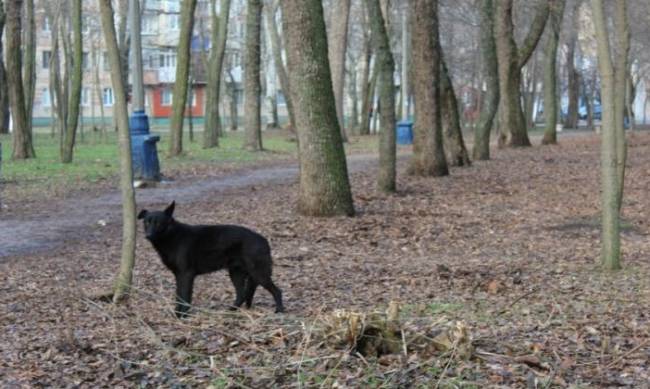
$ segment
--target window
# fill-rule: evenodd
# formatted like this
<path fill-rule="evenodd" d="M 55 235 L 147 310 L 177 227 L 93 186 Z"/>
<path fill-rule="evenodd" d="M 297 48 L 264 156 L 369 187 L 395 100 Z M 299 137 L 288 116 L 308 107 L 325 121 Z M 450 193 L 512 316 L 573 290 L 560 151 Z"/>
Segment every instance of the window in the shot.
<path fill-rule="evenodd" d="M 172 106 L 173 96 L 172 92 L 170 88 L 164 88 L 161 93 L 161 105 L 164 106 Z"/>
<path fill-rule="evenodd" d="M 43 69 L 47 69 L 50 67 L 51 57 L 51 51 L 42 51 L 42 65 Z"/>
<path fill-rule="evenodd" d="M 51 107 L 51 98 L 49 88 L 43 88 L 41 91 L 41 105 L 44 107 Z"/>
<path fill-rule="evenodd" d="M 196 91 L 192 89 L 190 96 L 190 101 L 191 107 L 195 107 L 197 102 L 197 100 Z"/>
<path fill-rule="evenodd" d="M 168 25 L 171 30 L 179 30 L 180 23 L 179 22 L 180 16 L 177 14 L 171 14 L 169 15 L 168 16 Z"/>
<path fill-rule="evenodd" d="M 46 15 L 43 19 L 42 27 L 42 31 L 45 32 L 49 32 L 51 31 L 50 26 L 49 19 Z"/>
<path fill-rule="evenodd" d="M 84 88 L 82 89 L 81 98 L 81 105 L 85 107 L 90 106 L 91 94 L 90 88 Z"/>
<path fill-rule="evenodd" d="M 106 106 L 112 106 L 114 103 L 113 93 L 113 89 L 111 88 L 104 88 L 103 91 L 103 105 Z"/>
<path fill-rule="evenodd" d="M 160 54 L 159 58 L 160 60 L 160 67 L 164 67 L 175 68 L 176 66 L 176 53 L 167 53 L 165 54 Z"/>
<path fill-rule="evenodd" d="M 157 28 L 157 16 L 155 15 L 144 15 L 142 19 L 142 34 L 156 34 L 158 29 Z"/>
<path fill-rule="evenodd" d="M 82 55 L 82 69 L 86 70 L 89 69 L 90 65 L 90 61 L 89 54 L 88 52 L 83 52 Z"/>
<path fill-rule="evenodd" d="M 103 70 L 106 71 L 110 71 L 110 62 L 109 57 L 107 51 L 103 51 L 102 56 Z"/>

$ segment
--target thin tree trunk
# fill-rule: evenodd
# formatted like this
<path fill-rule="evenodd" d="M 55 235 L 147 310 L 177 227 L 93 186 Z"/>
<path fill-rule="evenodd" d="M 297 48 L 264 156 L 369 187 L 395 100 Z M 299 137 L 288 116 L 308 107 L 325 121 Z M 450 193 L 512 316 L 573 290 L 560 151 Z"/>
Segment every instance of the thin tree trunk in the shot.
<path fill-rule="evenodd" d="M 359 123 L 359 103 L 357 87 L 356 61 L 352 64 L 352 69 L 349 73 L 350 78 L 348 88 L 348 95 L 351 101 L 351 110 L 350 121 L 349 126 L 352 131 L 352 133 L 356 133 L 358 131 Z"/>
<path fill-rule="evenodd" d="M 6 5 L 6 43 L 7 47 L 6 60 L 7 80 L 13 123 L 13 146 L 12 159 L 25 159 L 35 157 L 26 106 L 25 107 L 26 95 L 22 79 L 21 40 L 21 19 L 22 0 L 9 0 Z"/>
<path fill-rule="evenodd" d="M 184 0 L 181 6 L 181 27 L 177 52 L 177 63 L 173 93 L 172 114 L 170 128 L 170 145 L 169 152 L 170 156 L 177 156 L 181 154 L 183 150 L 182 142 L 183 134 L 183 122 L 188 90 L 188 85 L 190 62 L 190 46 L 192 33 L 194 22 L 194 12 L 197 4 L 197 0 Z"/>
<path fill-rule="evenodd" d="M 458 104 L 452 81 L 450 76 L 444 59 L 441 59 L 441 95 L 443 111 L 443 123 L 444 147 L 449 157 L 450 164 L 453 166 L 470 166 L 471 162 L 465 144 L 463 137 Z"/>
<path fill-rule="evenodd" d="M 332 0 L 336 3 L 333 6 L 331 14 L 332 19 L 328 38 L 329 50 L 328 49 L 330 67 L 332 75 L 332 83 L 336 104 L 336 110 L 343 141 L 347 143 L 347 135 L 345 127 L 344 112 L 344 102 L 345 64 L 348 36 L 348 30 L 351 0 Z"/>
<path fill-rule="evenodd" d="M 327 40 L 321 0 L 281 0 L 287 49 L 290 80 L 289 86 L 295 106 L 297 134 L 299 138 L 300 184 L 298 206 L 299 212 L 306 215 L 320 216 L 353 215 L 354 209 L 347 171 L 347 165 L 340 130 L 336 116 L 335 103 L 327 53 Z"/>
<path fill-rule="evenodd" d="M 72 11 L 73 49 L 74 53 L 73 60 L 73 68 L 71 84 L 71 90 L 69 96 L 67 125 L 66 127 L 61 156 L 62 163 L 71 163 L 73 159 L 73 153 L 78 122 L 81 96 L 82 82 L 82 57 L 83 53 L 82 40 L 82 7 L 81 0 L 72 0 Z"/>
<path fill-rule="evenodd" d="M 524 84 L 524 90 L 523 94 L 524 100 L 524 113 L 526 128 L 527 130 L 534 127 L 534 114 L 535 102 L 537 94 L 537 81 L 539 69 L 538 68 L 538 55 L 534 53 L 529 73 L 526 78 L 526 82 Z"/>
<path fill-rule="evenodd" d="M 219 105 L 223 64 L 224 55 L 226 46 L 228 22 L 230 13 L 230 0 L 221 0 L 220 7 L 220 15 L 216 14 L 216 0 L 211 0 L 212 27 L 211 36 L 211 40 L 217 44 L 211 49 L 208 67 L 208 82 L 206 88 L 206 104 L 205 125 L 203 143 L 203 148 L 210 148 L 218 146 L 218 137 L 221 132 L 221 119 L 219 113 Z"/>
<path fill-rule="evenodd" d="M 548 16 L 549 5 L 545 0 L 538 2 L 538 9 L 527 36 L 521 46 L 517 47 L 514 38 L 514 29 L 512 17 L 513 0 L 500 0 L 496 2 L 495 25 L 495 37 L 498 60 L 500 97 L 499 108 L 499 119 L 500 133 L 499 144 L 515 147 L 531 146 L 521 105 L 521 70 L 532 54 L 543 32 Z"/>
<path fill-rule="evenodd" d="M 36 36 L 34 10 L 34 0 L 25 0 L 25 16 L 24 31 L 25 37 L 24 48 L 23 79 L 25 98 L 25 104 L 27 123 L 30 134 L 32 134 L 32 118 L 36 78 L 35 64 L 36 58 Z"/>
<path fill-rule="evenodd" d="M 554 0 L 551 4 L 550 17 L 549 26 L 550 26 L 546 49 L 546 60 L 544 76 L 544 108 L 546 125 L 542 142 L 545 145 L 557 143 L 557 134 L 556 130 L 557 118 L 557 109 L 558 105 L 556 65 L 559 39 L 565 2 L 565 0 Z"/>
<path fill-rule="evenodd" d="M 494 34 L 494 16 L 495 6 L 492 0 L 483 0 L 481 10 L 480 35 L 480 41 L 483 69 L 483 76 L 486 87 L 486 93 L 485 97 L 482 101 L 479 122 L 475 129 L 474 138 L 473 158 L 476 160 L 490 160 L 490 150 L 489 146 L 491 129 L 492 129 L 500 98 L 499 90 L 498 64 Z"/>
<path fill-rule="evenodd" d="M 128 116 L 125 87 L 123 80 L 121 61 L 119 49 L 117 43 L 111 0 L 99 0 L 102 26 L 111 67 L 111 78 L 114 91 L 115 105 L 115 115 L 119 133 L 120 155 L 120 183 L 122 195 L 123 222 L 121 262 L 120 269 L 115 282 L 113 296 L 113 301 L 117 302 L 126 297 L 132 284 L 132 277 L 135 258 L 136 220 L 136 210 L 135 195 L 133 185 L 133 173 L 132 168 L 131 145 L 128 122 Z"/>
<path fill-rule="evenodd" d="M 245 138 L 244 149 L 251 151 L 259 151 L 263 149 L 261 131 L 261 83 L 260 79 L 261 45 L 261 24 L 262 4 L 261 0 L 247 0 L 246 35 L 244 73 L 244 81 L 245 105 L 244 109 L 245 125 Z"/>
<path fill-rule="evenodd" d="M 377 185 L 379 190 L 383 192 L 394 192 L 396 188 L 396 148 L 395 123 L 396 119 L 395 104 L 395 90 L 393 78 L 395 67 L 394 60 L 390 48 L 389 40 L 379 0 L 366 0 L 372 32 L 373 44 L 376 55 L 376 66 L 378 66 L 379 92 L 382 109 L 381 114 L 381 129 L 379 149 L 379 168 Z"/>
<path fill-rule="evenodd" d="M 271 7 L 268 7 L 265 13 L 266 23 L 271 40 L 271 48 L 274 66 L 280 82 L 280 87 L 283 93 L 284 98 L 289 119 L 288 127 L 291 132 L 295 133 L 295 116 L 292 99 L 289 90 L 289 80 L 282 57 L 282 44 L 278 28 L 275 21 L 275 17 L 277 9 L 277 1 L 275 1 Z"/>
<path fill-rule="evenodd" d="M 615 68 L 612 62 L 610 51 L 609 37 L 602 0 L 591 0 L 596 37 L 598 61 L 601 82 L 602 120 L 601 166 L 602 235 L 601 240 L 601 258 L 602 266 L 607 270 L 620 270 L 620 207 L 624 175 L 625 134 L 622 121 L 624 106 L 624 79 L 627 69 L 627 57 L 629 49 L 629 34 L 627 27 L 626 2 L 617 2 L 615 8 L 615 28 L 617 32 L 620 47 Z M 622 81 L 623 86 L 616 84 Z"/>
<path fill-rule="evenodd" d="M 9 120 L 10 116 L 9 107 L 9 100 L 7 84 L 7 80 L 4 62 L 3 36 L 6 17 L 4 10 L 3 0 L 0 0 L 0 134 L 9 134 Z"/>
<path fill-rule="evenodd" d="M 573 129 L 578 127 L 578 102 L 580 79 L 580 75 L 575 66 L 575 58 L 578 35 L 578 23 L 569 23 L 569 31 L 567 39 L 566 66 L 568 86 L 567 92 L 568 94 L 568 102 L 567 115 L 564 122 L 564 127 Z M 571 15 L 573 15 L 574 19 L 577 19 L 580 2 L 575 0 Z"/>
<path fill-rule="evenodd" d="M 361 118 L 361 122 L 359 131 L 359 135 L 370 135 L 370 130 L 371 120 L 373 116 L 373 109 L 375 97 L 376 86 L 378 78 L 378 73 L 376 65 L 372 70 L 372 75 L 369 82 L 366 85 L 366 90 L 363 94 Z"/>
<path fill-rule="evenodd" d="M 409 20 L 410 16 L 409 12 L 410 8 L 408 5 L 403 5 L 402 14 L 402 47 L 401 70 L 401 81 L 400 100 L 401 120 L 408 120 L 409 87 L 409 75 L 410 37 Z"/>
<path fill-rule="evenodd" d="M 118 17 L 117 32 L 117 38 L 121 61 L 123 82 L 124 85 L 128 85 L 128 77 L 129 67 L 128 69 L 130 50 L 130 37 L 127 32 L 128 20 L 129 0 L 117 0 L 118 7 L 117 12 Z M 113 121 L 115 124 L 115 117 Z M 124 93 L 127 93 L 126 89 Z"/>
<path fill-rule="evenodd" d="M 415 117 L 413 151 L 413 156 L 410 171 L 414 174 L 424 176 L 443 176 L 449 174 L 447 163 L 444 150 L 441 117 L 441 93 L 440 89 L 441 57 L 438 28 L 438 0 L 411 0 L 413 20 L 412 43 L 412 56 L 414 80 L 415 106 Z"/>
<path fill-rule="evenodd" d="M 231 131 L 236 131 L 238 127 L 238 114 L 237 99 L 235 87 L 235 83 L 234 78 L 228 70 L 228 75 L 230 79 L 230 83 L 226 83 L 226 90 L 228 91 L 229 99 L 230 122 L 229 125 Z"/>

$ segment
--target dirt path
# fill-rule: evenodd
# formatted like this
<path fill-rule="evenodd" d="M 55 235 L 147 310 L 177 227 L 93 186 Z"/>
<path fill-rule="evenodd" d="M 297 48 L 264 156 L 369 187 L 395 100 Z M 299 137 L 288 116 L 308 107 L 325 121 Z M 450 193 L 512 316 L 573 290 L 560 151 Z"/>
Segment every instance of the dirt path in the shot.
<path fill-rule="evenodd" d="M 16 217 L 0 220 L 0 263 L 10 256 L 32 254 L 54 249 L 68 242 L 83 238 L 96 226 L 119 222 L 121 215 L 121 196 L 118 190 L 100 196 L 76 198 L 57 201 L 51 206 L 25 217 Z M 259 169 L 246 169 L 218 178 L 207 180 L 180 180 L 163 183 L 153 188 L 137 189 L 136 200 L 139 207 L 170 202 L 175 199 L 184 203 L 192 202 L 215 194 L 257 186 L 284 185 L 292 182 L 297 178 L 298 168 L 297 163 L 284 164 Z M 351 172 L 366 168 L 375 162 L 378 157 L 371 155 L 355 155 L 348 157 L 348 165 Z"/>

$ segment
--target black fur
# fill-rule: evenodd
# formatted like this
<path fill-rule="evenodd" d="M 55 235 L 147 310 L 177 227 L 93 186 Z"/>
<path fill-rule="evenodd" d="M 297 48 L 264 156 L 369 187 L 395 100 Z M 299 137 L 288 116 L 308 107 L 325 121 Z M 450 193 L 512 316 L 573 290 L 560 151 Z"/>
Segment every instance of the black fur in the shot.
<path fill-rule="evenodd" d="M 166 267 L 174 273 L 176 280 L 176 315 L 180 318 L 185 317 L 191 303 L 194 278 L 199 275 L 227 268 L 236 291 L 236 297 L 233 310 L 245 303 L 250 308 L 257 286 L 261 285 L 272 294 L 276 305 L 276 312 L 284 312 L 281 290 L 275 286 L 271 279 L 272 269 L 272 261 L 269 243 L 262 235 L 241 226 L 227 225 L 189 225 L 178 222 L 173 217 L 175 202 L 173 202 L 163 211 L 152 211 L 142 210 L 138 215 L 138 219 L 144 219 L 144 224 L 146 236 L 158 253 Z"/>

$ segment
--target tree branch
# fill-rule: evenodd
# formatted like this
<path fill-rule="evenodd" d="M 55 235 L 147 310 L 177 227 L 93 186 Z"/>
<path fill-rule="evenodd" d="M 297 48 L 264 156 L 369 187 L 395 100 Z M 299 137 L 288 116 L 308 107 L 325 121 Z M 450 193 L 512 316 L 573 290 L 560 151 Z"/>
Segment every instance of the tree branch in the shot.
<path fill-rule="evenodd" d="M 544 30 L 549 14 L 549 2 L 545 0 L 539 2 L 538 9 L 528 34 L 518 51 L 517 55 L 519 68 L 522 68 L 526 64 L 533 52 Z"/>

